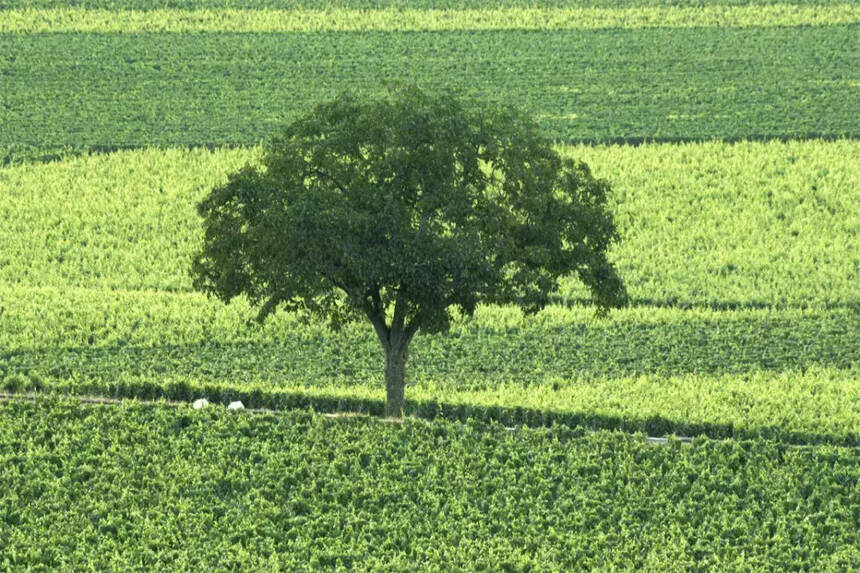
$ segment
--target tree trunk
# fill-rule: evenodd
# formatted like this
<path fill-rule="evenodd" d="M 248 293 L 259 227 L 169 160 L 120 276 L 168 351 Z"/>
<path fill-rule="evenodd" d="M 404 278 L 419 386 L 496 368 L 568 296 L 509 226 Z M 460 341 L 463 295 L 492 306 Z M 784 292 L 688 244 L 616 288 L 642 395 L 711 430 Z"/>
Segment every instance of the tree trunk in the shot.
<path fill-rule="evenodd" d="M 397 344 L 392 344 L 386 351 L 385 379 L 386 383 L 386 409 L 385 413 L 386 417 L 401 418 L 404 405 L 405 375 L 405 367 L 407 354 L 405 345 Z"/>

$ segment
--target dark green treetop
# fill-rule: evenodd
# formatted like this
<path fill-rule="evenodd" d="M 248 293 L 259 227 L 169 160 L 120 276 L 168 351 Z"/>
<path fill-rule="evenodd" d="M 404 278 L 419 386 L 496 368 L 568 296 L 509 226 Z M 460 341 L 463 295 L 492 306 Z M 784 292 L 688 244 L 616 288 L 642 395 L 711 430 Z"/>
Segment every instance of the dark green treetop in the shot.
<path fill-rule="evenodd" d="M 243 293 L 258 307 L 261 320 L 278 307 L 324 317 L 336 325 L 360 316 L 371 321 L 389 358 L 405 365 L 406 349 L 415 333 L 446 331 L 454 308 L 469 316 L 479 303 L 517 304 L 529 313 L 543 308 L 561 276 L 575 273 L 589 288 L 599 312 L 627 303 L 625 287 L 605 251 L 618 235 L 606 202 L 609 184 L 593 177 L 586 164 L 561 157 L 532 121 L 515 110 L 470 106 L 450 94 L 431 96 L 414 87 L 398 87 L 379 100 L 363 101 L 346 94 L 318 106 L 265 145 L 261 165 L 246 166 L 215 189 L 197 206 L 205 227 L 204 246 L 193 262 L 194 286 L 226 301 Z"/>

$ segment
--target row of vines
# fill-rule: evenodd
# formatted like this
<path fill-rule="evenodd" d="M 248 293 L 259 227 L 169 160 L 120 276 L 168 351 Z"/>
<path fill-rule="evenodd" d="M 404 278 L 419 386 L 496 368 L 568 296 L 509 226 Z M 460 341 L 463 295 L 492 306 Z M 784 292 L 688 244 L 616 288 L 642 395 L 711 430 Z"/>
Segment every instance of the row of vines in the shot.
<path fill-rule="evenodd" d="M 443 421 L 391 424 L 365 418 L 327 419 L 300 411 L 279 416 L 232 413 L 213 407 L 200 411 L 128 404 L 118 409 L 50 401 L 0 405 L 0 547 L 0 567 L 8 569 L 33 567 L 59 571 L 122 570 L 414 571 L 417 563 L 423 571 L 580 571 L 800 570 L 847 571 L 859 568 L 860 452 L 835 446 L 794 448 L 772 442 L 698 441 L 688 447 L 672 441 L 668 447 L 651 446 L 639 437 L 610 432 L 587 433 L 560 428 L 508 431 L 499 425 Z"/>
<path fill-rule="evenodd" d="M 417 82 L 429 90 L 451 85 L 467 96 L 520 107 L 537 118 L 547 136 L 567 142 L 785 138 L 857 136 L 860 128 L 854 109 L 860 53 L 849 48 L 856 40 L 856 24 L 736 29 L 718 27 L 585 30 L 397 31 L 266 33 L 193 32 L 0 34 L 0 75 L 3 79 L 3 111 L 0 120 L 2 160 L 8 162 L 64 149 L 111 149 L 154 145 L 255 144 L 272 134 L 279 125 L 347 87 L 363 93 L 379 93 L 391 81 Z"/>
<path fill-rule="evenodd" d="M 860 147 L 854 140 L 829 142 L 664 144 L 640 146 L 563 147 L 562 152 L 593 165 L 597 175 L 609 179 L 613 187 L 611 202 L 623 238 L 612 250 L 636 305 L 726 309 L 739 308 L 844 307 L 857 302 L 858 250 L 860 246 L 860 206 L 858 202 Z M 258 157 L 258 148 L 209 151 L 204 150 L 158 149 L 91 155 L 65 161 L 0 169 L 0 244 L 0 281 L 11 285 L 189 291 L 188 261 L 201 239 L 201 227 L 194 206 L 212 186 L 226 180 L 226 173 Z M 588 294 L 575 282 L 562 283 L 556 302 L 581 302 Z"/>

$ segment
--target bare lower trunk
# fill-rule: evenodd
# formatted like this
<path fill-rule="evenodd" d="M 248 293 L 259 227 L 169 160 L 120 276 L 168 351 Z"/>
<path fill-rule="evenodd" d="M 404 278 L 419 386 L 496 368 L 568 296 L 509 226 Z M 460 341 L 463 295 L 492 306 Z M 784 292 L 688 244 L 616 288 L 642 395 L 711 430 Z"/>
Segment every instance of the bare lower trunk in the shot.
<path fill-rule="evenodd" d="M 406 349 L 394 346 L 387 349 L 386 356 L 385 374 L 386 388 L 386 409 L 385 413 L 386 417 L 393 417 L 398 418 L 402 416 L 404 404 Z"/>
<path fill-rule="evenodd" d="M 405 386 L 405 370 L 408 348 L 413 336 L 419 331 L 417 323 L 407 324 L 408 302 L 402 292 L 398 292 L 390 327 L 386 322 L 382 300 L 377 291 L 369 294 L 371 305 L 366 308 L 368 317 L 373 325 L 379 340 L 386 354 L 385 367 L 386 398 L 385 417 L 400 418 L 403 414 Z"/>

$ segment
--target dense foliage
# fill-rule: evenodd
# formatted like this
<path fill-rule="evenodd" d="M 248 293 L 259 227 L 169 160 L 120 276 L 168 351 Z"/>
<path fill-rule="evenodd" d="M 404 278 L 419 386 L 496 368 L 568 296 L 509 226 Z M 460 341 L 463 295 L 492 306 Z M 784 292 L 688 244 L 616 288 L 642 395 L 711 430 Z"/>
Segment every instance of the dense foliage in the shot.
<path fill-rule="evenodd" d="M 385 353 L 386 415 L 399 416 L 403 410 L 407 355 L 415 334 L 447 332 L 455 312 L 470 317 L 479 304 L 513 304 L 532 314 L 546 306 L 561 277 L 576 277 L 587 287 L 599 315 L 628 304 L 627 292 L 606 251 L 619 237 L 607 204 L 608 182 L 593 177 L 587 164 L 560 156 L 533 120 L 514 109 L 467 103 L 449 94 L 428 94 L 411 85 L 391 88 L 385 97 L 367 100 L 347 92 L 314 107 L 313 111 L 291 123 L 265 145 L 261 165 L 252 163 L 229 175 L 226 183 L 215 186 L 197 206 L 205 232 L 190 269 L 194 287 L 227 303 L 240 296 L 259 309 L 258 322 L 281 309 L 324 320 L 334 327 L 356 320 L 371 324 Z"/>
<path fill-rule="evenodd" d="M 221 33 L 217 32 L 116 34 L 0 34 L 0 69 L 3 104 L 0 144 L 5 159 L 45 153 L 45 149 L 137 147 L 151 145 L 253 144 L 271 135 L 286 120 L 292 119 L 347 87 L 368 93 L 379 93 L 388 80 L 416 82 L 429 90 L 451 85 L 483 100 L 513 104 L 537 118 L 547 136 L 567 141 L 620 141 L 860 136 L 855 104 L 855 70 L 860 68 L 860 51 L 845 49 L 856 39 L 856 24 L 738 29 L 717 28 L 399 32 Z M 33 78 L 51 79 L 34 84 Z"/>
<path fill-rule="evenodd" d="M 118 408 L 48 403 L 0 405 L 0 567 L 60 570 L 251 570 L 414 571 L 417 563 L 423 571 L 572 571 L 606 569 L 629 571 L 750 570 L 848 571 L 860 568 L 860 452 L 840 447 L 793 448 L 767 441 L 650 445 L 638 438 L 611 432 L 589 434 L 561 429 L 507 431 L 499 426 L 441 421 L 394 424 L 363 418 L 327 419 L 302 412 L 275 416 L 128 405 Z"/>
<path fill-rule="evenodd" d="M 265 145 L 262 166 L 252 163 L 229 175 L 227 183 L 215 186 L 197 206 L 204 225 L 204 240 L 191 268 L 194 287 L 227 302 L 243 294 L 260 309 L 260 319 L 280 308 L 311 313 L 337 324 L 348 319 L 370 320 L 384 344 L 408 346 L 414 333 L 447 331 L 453 311 L 470 316 L 478 304 L 516 304 L 531 313 L 544 308 L 560 277 L 576 277 L 586 286 L 599 310 L 627 305 L 626 289 L 605 252 L 619 237 L 606 203 L 611 190 L 607 181 L 595 178 L 586 164 L 560 155 L 531 119 L 512 109 L 466 103 L 449 95 L 429 95 L 413 86 L 403 86 L 378 99 L 364 100 L 347 93 L 316 106 L 313 111 L 292 123 Z"/>

